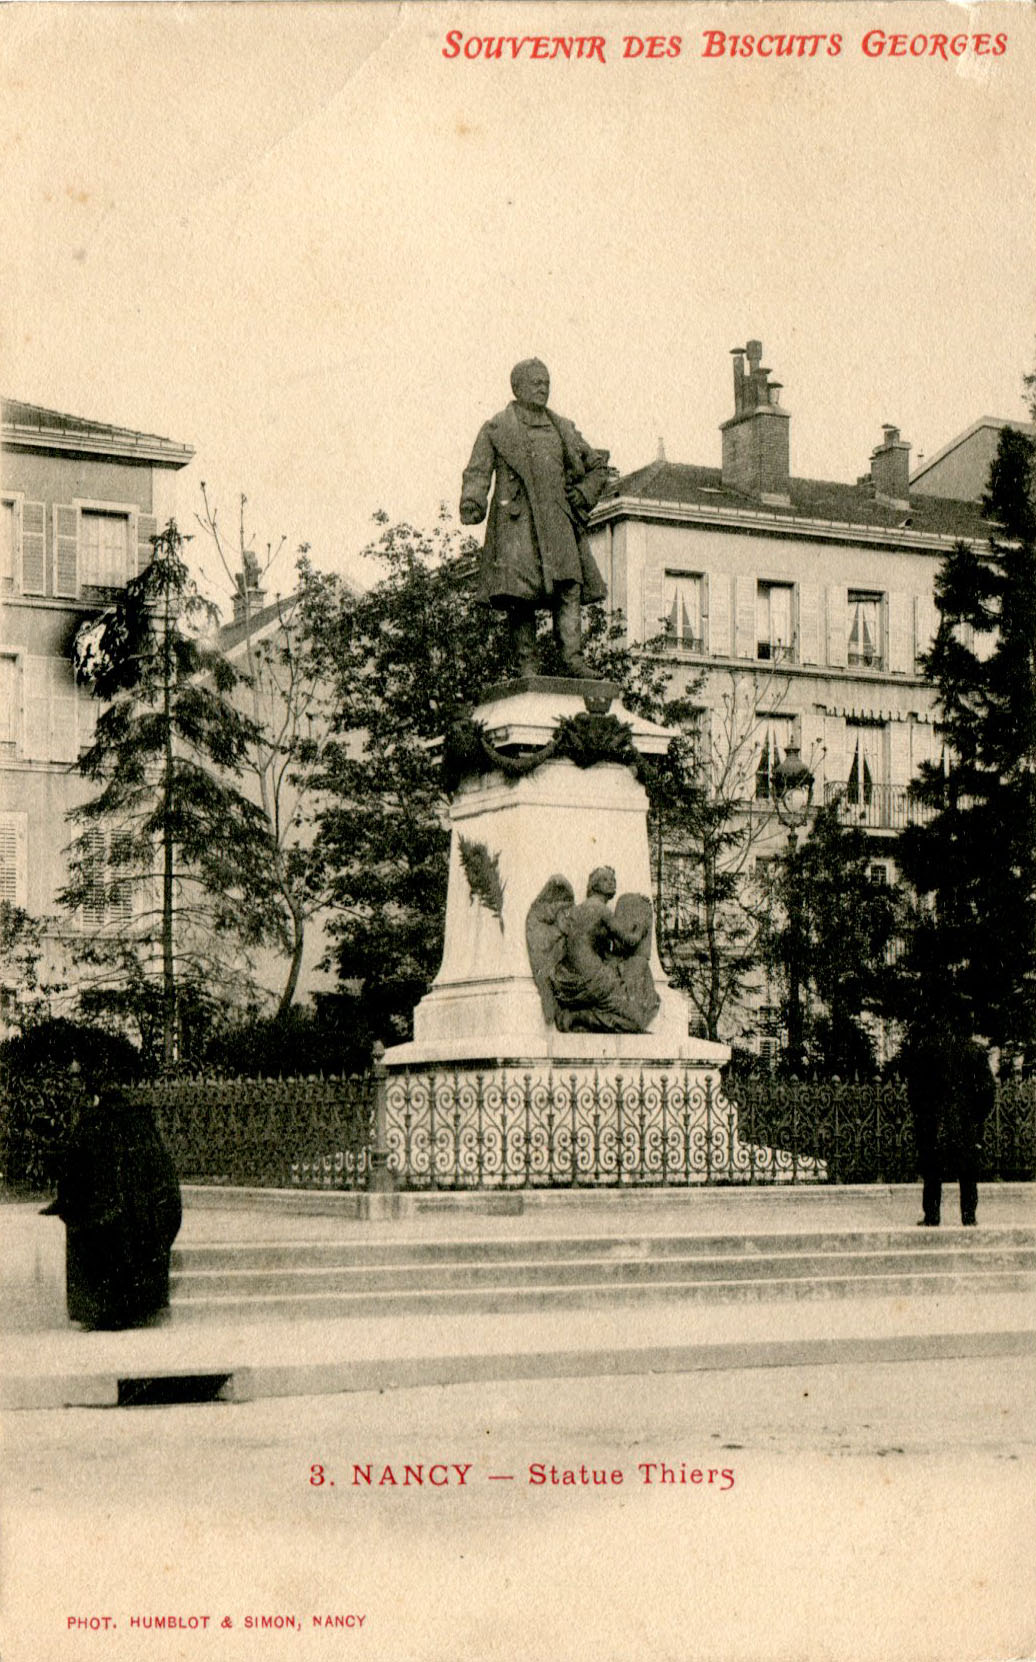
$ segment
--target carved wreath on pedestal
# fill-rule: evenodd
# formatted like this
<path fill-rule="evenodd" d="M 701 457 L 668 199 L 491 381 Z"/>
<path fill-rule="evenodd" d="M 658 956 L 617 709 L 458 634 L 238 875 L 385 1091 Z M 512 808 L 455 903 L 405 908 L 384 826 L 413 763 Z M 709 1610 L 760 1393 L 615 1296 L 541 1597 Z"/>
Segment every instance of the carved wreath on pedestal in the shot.
<path fill-rule="evenodd" d="M 444 778 L 447 790 L 453 792 L 464 777 L 498 770 L 507 777 L 523 777 L 551 759 L 569 759 L 582 769 L 605 761 L 631 767 L 642 782 L 647 778 L 649 770 L 645 759 L 633 745 L 631 726 L 612 715 L 582 712 L 574 716 L 559 718 L 553 736 L 546 745 L 524 755 L 513 755 L 498 749 L 491 743 L 486 728 L 470 716 L 453 723 L 446 736 L 443 755 Z"/>

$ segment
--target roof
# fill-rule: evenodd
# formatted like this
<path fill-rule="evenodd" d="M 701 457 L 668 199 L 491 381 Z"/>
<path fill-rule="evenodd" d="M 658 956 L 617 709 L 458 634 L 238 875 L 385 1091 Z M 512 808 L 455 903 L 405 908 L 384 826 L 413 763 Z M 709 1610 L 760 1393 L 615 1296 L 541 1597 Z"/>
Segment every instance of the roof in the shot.
<path fill-rule="evenodd" d="M 919 485 L 928 473 L 983 430 L 988 429 L 998 432 L 1010 427 L 1031 437 L 1036 437 L 1036 424 L 1013 419 L 986 415 L 981 417 L 961 433 L 957 435 L 932 456 L 925 459 L 911 475 L 910 480 L 911 490 Z"/>
<path fill-rule="evenodd" d="M 764 505 L 755 497 L 723 487 L 721 470 L 660 459 L 619 479 L 594 516 L 602 519 L 618 507 L 618 500 L 672 506 L 678 510 L 699 507 L 719 516 L 751 516 L 753 521 L 784 522 L 798 520 L 813 524 L 862 528 L 871 532 L 912 533 L 945 538 L 988 539 L 990 528 L 977 503 L 930 497 L 913 498 L 908 509 L 894 507 L 876 499 L 868 484 L 848 484 L 795 477 L 789 481 L 789 506 Z"/>
<path fill-rule="evenodd" d="M 248 636 L 262 633 L 269 625 L 281 623 L 285 617 L 290 615 L 298 599 L 294 594 L 286 597 L 280 597 L 250 613 L 248 618 L 235 619 L 219 627 L 219 643 L 222 651 L 229 652 L 245 641 Z"/>
<path fill-rule="evenodd" d="M 187 464 L 194 456 L 194 449 L 164 437 L 75 416 L 23 401 L 4 397 L 0 401 L 3 441 L 5 445 L 106 455 L 150 462 L 178 468 Z"/>

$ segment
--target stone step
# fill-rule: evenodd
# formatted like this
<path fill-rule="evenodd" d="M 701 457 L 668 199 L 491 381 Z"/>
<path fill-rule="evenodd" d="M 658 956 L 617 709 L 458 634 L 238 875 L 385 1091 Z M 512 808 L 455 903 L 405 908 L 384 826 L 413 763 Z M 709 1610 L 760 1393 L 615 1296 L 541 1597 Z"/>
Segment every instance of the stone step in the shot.
<path fill-rule="evenodd" d="M 536 1238 L 525 1232 L 482 1238 L 380 1240 L 374 1241 L 191 1244 L 173 1250 L 173 1272 L 346 1268 L 462 1264 L 566 1261 L 578 1257 L 664 1260 L 691 1256 L 757 1259 L 798 1254 L 814 1257 L 818 1252 L 903 1251 L 929 1255 L 965 1250 L 972 1253 L 994 1249 L 1036 1249 L 1036 1229 L 1014 1226 L 965 1233 L 957 1228 L 706 1235 L 702 1233 L 549 1235 Z"/>
<path fill-rule="evenodd" d="M 658 1283 L 797 1279 L 925 1273 L 934 1268 L 941 1274 L 1036 1270 L 1036 1247 L 990 1247 L 945 1249 L 937 1254 L 924 1250 L 773 1253 L 763 1256 L 716 1254 L 697 1250 L 657 1257 L 630 1254 L 590 1254 L 484 1261 L 470 1259 L 388 1265 L 361 1265 L 300 1262 L 291 1267 L 272 1268 L 249 1261 L 228 1268 L 218 1265 L 177 1269 L 173 1281 L 174 1298 L 220 1298 L 268 1297 L 281 1294 L 417 1292 L 500 1286 L 503 1271 L 510 1286 L 547 1288 L 579 1284 L 651 1286 Z"/>
<path fill-rule="evenodd" d="M 959 1270 L 909 1270 L 899 1273 L 810 1274 L 780 1277 L 765 1274 L 741 1279 L 698 1279 L 651 1281 L 583 1281 L 551 1286 L 520 1286 L 509 1275 L 496 1286 L 340 1292 L 298 1291 L 249 1296 L 205 1296 L 193 1289 L 174 1288 L 171 1313 L 175 1322 L 211 1321 L 320 1320 L 354 1317 L 387 1317 L 472 1314 L 500 1315 L 679 1302 L 713 1303 L 856 1299 L 861 1297 L 978 1296 L 1032 1292 L 1036 1279 L 1029 1269 L 994 1268 Z"/>

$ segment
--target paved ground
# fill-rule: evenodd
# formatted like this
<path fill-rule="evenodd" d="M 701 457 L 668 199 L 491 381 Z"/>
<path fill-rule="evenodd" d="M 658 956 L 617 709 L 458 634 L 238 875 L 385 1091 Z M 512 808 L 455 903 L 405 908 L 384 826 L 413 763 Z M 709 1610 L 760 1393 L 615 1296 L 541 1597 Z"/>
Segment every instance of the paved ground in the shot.
<path fill-rule="evenodd" d="M 110 1336 L 37 1328 L 44 1294 L 59 1301 L 60 1228 L 28 1207 L 0 1208 L 0 1272 L 37 1324 L 5 1335 L 5 1385 L 26 1365 L 36 1377 L 110 1367 L 140 1374 L 172 1365 L 280 1368 L 288 1390 L 294 1366 L 364 1369 L 390 1358 L 396 1388 L 166 1408 L 32 1410 L 5 1414 L 0 1516 L 3 1662 L 202 1662 L 364 1654 L 381 1662 L 915 1662 L 990 1662 L 1036 1657 L 1034 1327 L 1030 1298 L 919 1298 L 578 1312 L 536 1317 L 266 1324 L 249 1328 L 186 1326 Z M 622 1206 L 542 1203 L 520 1218 L 436 1211 L 376 1222 L 248 1205 L 189 1205 L 182 1241 L 441 1238 L 470 1234 L 842 1229 L 911 1227 L 918 1211 L 912 1189 L 746 1194 L 719 1191 Z M 407 1383 L 405 1364 L 495 1348 L 500 1355 L 571 1352 L 573 1377 L 484 1380 L 423 1389 Z M 979 1215 L 986 1226 L 1033 1223 L 1033 1189 L 1005 1185 L 982 1192 Z M 951 1335 L 954 1357 L 918 1361 L 920 1348 Z M 960 1343 L 993 1340 L 999 1354 L 961 1359 Z M 620 1359 L 602 1375 L 580 1363 L 605 1349 Z M 699 1362 L 650 1372 L 681 1346 Z M 1030 1354 L 1002 1354 L 1004 1335 L 1020 1333 Z M 577 1480 L 549 1482 L 551 1466 Z"/>
<path fill-rule="evenodd" d="M 117 1412 L 74 1410 L 9 1416 L 4 1471 L 4 1662 L 189 1662 L 363 1655 L 378 1662 L 984 1662 L 1036 1655 L 1036 1584 L 1031 1547 L 1036 1511 L 1032 1364 L 959 1361 L 491 1385 Z M 551 1469 L 590 1473 L 591 1483 L 529 1482 Z M 158 1617 L 202 1621 L 209 1629 L 130 1627 Z M 313 1616 L 354 1617 L 353 1627 L 315 1628 Z M 298 1620 L 300 1627 L 245 1627 L 262 1618 Z M 67 1623 L 106 1618 L 116 1626 L 91 1632 Z M 424 1483 L 404 1485 L 406 1464 L 423 1467 Z M 431 1466 L 446 1467 L 446 1484 L 428 1482 Z"/>
<path fill-rule="evenodd" d="M 233 1374 L 237 1397 L 496 1377 L 637 1372 L 652 1368 L 742 1367 L 854 1358 L 861 1362 L 923 1356 L 1014 1354 L 1036 1347 L 1033 1300 L 1020 1294 L 717 1305 L 652 1305 L 584 1311 L 543 1311 L 514 1316 L 431 1316 L 227 1324 L 179 1323 L 122 1334 L 86 1334 L 70 1328 L 63 1312 L 61 1224 L 30 1206 L 0 1207 L 4 1276 L 22 1272 L 6 1308 L 0 1404 L 12 1407 L 112 1401 L 118 1378 L 177 1373 Z M 337 1197 L 237 1197 L 239 1204 L 212 1205 L 217 1196 L 189 1191 L 181 1242 L 444 1239 L 462 1234 L 517 1237 L 612 1233 L 862 1230 L 913 1225 L 917 1195 L 905 1186 L 815 1191 L 712 1191 L 656 1197 L 563 1200 L 545 1195 L 525 1215 L 500 1217 L 448 1205 L 391 1220 L 359 1220 L 334 1214 Z M 987 1227 L 1033 1222 L 1033 1187 L 997 1184 L 982 1191 L 979 1214 Z M 981 1231 L 958 1232 L 972 1244 L 981 1240 Z"/>

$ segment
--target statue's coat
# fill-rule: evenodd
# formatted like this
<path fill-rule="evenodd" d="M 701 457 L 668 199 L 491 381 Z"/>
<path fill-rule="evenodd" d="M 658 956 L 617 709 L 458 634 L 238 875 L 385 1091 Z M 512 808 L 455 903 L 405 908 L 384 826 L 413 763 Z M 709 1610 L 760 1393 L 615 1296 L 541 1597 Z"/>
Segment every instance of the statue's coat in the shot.
<path fill-rule="evenodd" d="M 592 448 L 568 419 L 546 411 L 562 442 L 566 485 L 580 500 L 576 505 L 564 498 L 544 498 L 535 488 L 528 444 L 514 401 L 482 426 L 463 477 L 462 503 L 477 504 L 482 518 L 486 515 L 491 480 L 497 475 L 480 565 L 479 597 L 492 604 L 504 604 L 513 599 L 549 602 L 556 584 L 576 580 L 581 583 L 583 604 L 603 600 L 608 592 L 585 535 L 585 519 L 608 485 L 608 453 Z"/>

